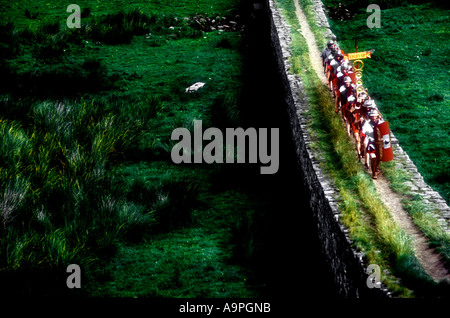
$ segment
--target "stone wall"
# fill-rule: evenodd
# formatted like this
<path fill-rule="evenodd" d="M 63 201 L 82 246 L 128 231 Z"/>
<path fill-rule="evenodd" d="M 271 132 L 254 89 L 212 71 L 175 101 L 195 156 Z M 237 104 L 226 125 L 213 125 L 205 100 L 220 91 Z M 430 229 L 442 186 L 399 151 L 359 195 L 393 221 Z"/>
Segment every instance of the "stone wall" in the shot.
<path fill-rule="evenodd" d="M 330 181 L 319 168 L 320 158 L 314 155 L 309 146 L 311 140 L 306 128 L 307 124 L 302 114 L 308 111 L 309 104 L 302 81 L 298 76 L 289 73 L 290 44 L 292 40 L 290 36 L 290 28 L 286 23 L 280 11 L 274 8 L 273 1 L 269 0 L 267 5 L 271 16 L 271 33 L 272 43 L 279 70 L 285 89 L 285 101 L 289 114 L 293 139 L 295 143 L 298 163 L 303 177 L 303 182 L 310 198 L 310 206 L 313 212 L 322 246 L 322 250 L 328 262 L 340 295 L 344 297 L 385 296 L 390 294 L 384 289 L 367 289 L 366 281 L 368 276 L 365 272 L 367 266 L 364 262 L 362 255 L 352 248 L 352 243 L 348 235 L 348 231 L 339 221 L 340 213 L 335 199 L 337 193 Z"/>

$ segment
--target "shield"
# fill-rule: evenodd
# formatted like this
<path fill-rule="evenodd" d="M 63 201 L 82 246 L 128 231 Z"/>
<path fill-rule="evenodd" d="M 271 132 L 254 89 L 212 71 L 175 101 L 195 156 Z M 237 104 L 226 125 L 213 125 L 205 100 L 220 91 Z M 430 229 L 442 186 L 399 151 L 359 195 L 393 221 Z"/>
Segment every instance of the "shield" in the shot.
<path fill-rule="evenodd" d="M 390 134 L 389 123 L 386 121 L 376 126 L 380 132 L 382 144 L 382 152 L 381 161 L 386 161 L 384 162 L 391 161 L 393 158 L 393 154 L 391 140 Z"/>

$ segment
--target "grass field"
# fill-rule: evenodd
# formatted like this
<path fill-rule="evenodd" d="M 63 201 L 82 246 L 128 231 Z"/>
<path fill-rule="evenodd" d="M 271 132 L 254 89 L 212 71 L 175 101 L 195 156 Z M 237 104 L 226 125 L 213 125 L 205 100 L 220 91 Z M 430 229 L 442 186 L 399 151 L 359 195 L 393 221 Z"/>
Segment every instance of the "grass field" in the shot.
<path fill-rule="evenodd" d="M 191 127 L 193 119 L 204 119 L 204 126 L 236 124 L 243 63 L 240 51 L 242 32 L 238 30 L 210 30 L 202 19 L 208 18 L 225 23 L 236 18 L 240 2 L 233 1 L 166 1 L 116 2 L 80 1 L 82 24 L 80 29 L 68 29 L 66 8 L 55 1 L 37 1 L 2 2 L 0 53 L 2 71 L 0 105 L 1 162 L 0 166 L 2 210 L 0 236 L 0 269 L 3 293 L 69 293 L 61 276 L 68 264 L 75 263 L 82 267 L 85 286 L 80 293 L 94 296 L 248 297 L 257 295 L 248 283 L 249 271 L 233 261 L 232 232 L 249 209 L 254 211 L 256 202 L 239 189 L 210 190 L 222 181 L 219 166 L 176 166 L 171 162 L 170 153 L 173 143 L 169 137 L 174 127 Z M 199 80 L 207 83 L 200 92 L 186 94 L 185 88 Z M 231 209 L 229 201 L 237 202 Z"/>
<path fill-rule="evenodd" d="M 0 249 L 0 293 L 7 295 L 67 295 L 129 297 L 253 297 L 262 296 L 289 297 L 280 292 L 302 284 L 314 295 L 333 295 L 332 280 L 321 260 L 319 246 L 301 186 L 284 108 L 271 53 L 268 28 L 249 20 L 250 1 L 169 1 L 101 2 L 92 0 L 78 2 L 81 8 L 81 29 L 67 29 L 67 8 L 54 1 L 1 1 L 0 48 L 0 136 L 0 200 L 1 204 Z M 170 155 L 174 141 L 169 139 L 174 128 L 185 127 L 192 130 L 193 120 L 203 120 L 203 127 L 280 127 L 280 169 L 276 175 L 261 177 L 258 165 L 174 165 Z M 80 265 L 82 273 L 82 289 L 73 291 L 66 287 L 66 267 L 73 263 Z M 206 84 L 200 91 L 188 94 L 185 89 L 199 80 Z M 298 262 L 299 242 L 307 242 L 300 250 L 306 261 Z M 309 273 L 307 278 L 297 273 Z"/>

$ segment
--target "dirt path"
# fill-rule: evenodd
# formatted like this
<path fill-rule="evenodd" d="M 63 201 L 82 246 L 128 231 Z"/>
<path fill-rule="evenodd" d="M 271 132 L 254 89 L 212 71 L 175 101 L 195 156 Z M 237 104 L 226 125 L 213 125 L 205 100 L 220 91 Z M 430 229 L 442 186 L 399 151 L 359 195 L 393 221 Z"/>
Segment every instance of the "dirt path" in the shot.
<path fill-rule="evenodd" d="M 317 46 L 314 35 L 311 30 L 307 21 L 306 17 L 301 8 L 299 4 L 298 0 L 295 0 L 296 13 L 299 23 L 301 27 L 301 32 L 307 43 L 309 51 L 309 58 L 312 66 L 320 80 L 325 84 L 326 82 L 326 78 L 323 72 L 322 60 L 320 56 L 320 52 L 321 52 Z"/>
<path fill-rule="evenodd" d="M 444 278 L 450 279 L 450 275 L 444 266 L 444 262 L 442 256 L 429 247 L 426 237 L 422 234 L 406 211 L 403 209 L 401 201 L 402 198 L 390 188 L 389 183 L 382 174 L 378 178 L 374 183 L 375 186 L 383 202 L 389 209 L 394 219 L 412 238 L 414 248 L 416 252 L 416 256 L 421 263 L 425 270 L 434 280 L 438 281 Z"/>
<path fill-rule="evenodd" d="M 382 201 L 389 210 L 394 219 L 404 231 L 408 233 L 412 239 L 416 255 L 427 273 L 436 281 L 443 279 L 450 279 L 450 273 L 445 269 L 443 260 L 441 255 L 435 252 L 435 250 L 429 247 L 426 237 L 422 234 L 406 211 L 403 209 L 401 201 L 402 197 L 393 191 L 390 187 L 389 183 L 383 175 L 379 175 L 378 179 L 374 181 L 375 186 L 380 196 Z M 314 35 L 310 29 L 305 15 L 302 10 L 297 0 L 295 0 L 296 14 L 301 27 L 301 32 L 307 43 L 309 51 L 309 56 L 312 66 L 320 80 L 325 84 L 326 80 L 323 72 L 322 61 L 320 55 L 320 51 L 316 43 Z"/>

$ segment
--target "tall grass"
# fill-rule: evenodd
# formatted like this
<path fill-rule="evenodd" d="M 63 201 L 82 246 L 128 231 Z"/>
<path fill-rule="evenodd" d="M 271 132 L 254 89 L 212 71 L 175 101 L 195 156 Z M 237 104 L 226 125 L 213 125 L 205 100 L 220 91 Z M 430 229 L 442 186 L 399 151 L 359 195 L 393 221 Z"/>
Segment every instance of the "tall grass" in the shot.
<path fill-rule="evenodd" d="M 60 23 L 41 23 L 31 28 L 16 28 L 12 23 L 0 24 L 0 54 L 3 59 L 0 67 L 4 75 L 1 80 L 2 87 L 0 131 L 1 219 L 2 223 L 0 264 L 3 269 L 54 268 L 70 260 L 85 258 L 92 261 L 102 254 L 98 251 L 111 252 L 121 239 L 135 241 L 148 233 L 167 231 L 190 222 L 190 213 L 198 192 L 196 180 L 175 178 L 162 180 L 158 184 L 139 183 L 139 179 L 131 181 L 112 171 L 129 160 L 142 160 L 140 154 L 162 151 L 165 159 L 170 150 L 164 139 L 154 143 L 146 140 L 153 136 L 154 120 L 164 108 L 164 100 L 155 94 L 128 95 L 117 92 L 100 96 L 99 92 L 114 88 L 119 77 L 99 58 L 92 54 L 79 54 L 90 41 L 99 46 L 131 43 L 134 37 L 144 35 L 166 41 L 179 38 L 197 38 L 203 33 L 193 28 L 188 19 L 177 18 L 174 14 L 146 14 L 138 8 L 130 11 L 110 12 L 103 16 L 90 15 L 83 18 L 82 28 L 70 30 Z M 186 99 L 183 85 L 190 81 L 184 77 L 184 82 L 171 84 L 175 98 Z"/>
<path fill-rule="evenodd" d="M 131 112 L 111 104 L 106 105 L 93 101 L 80 100 L 76 101 L 51 102 L 47 101 L 37 103 L 30 108 L 28 121 L 31 125 L 25 130 L 16 121 L 0 120 L 0 136 L 3 141 L 0 148 L 1 200 L 1 267 L 8 269 L 54 269 L 72 262 L 93 263 L 99 255 L 113 252 L 119 240 L 134 240 L 146 233 L 179 225 L 189 221 L 190 209 L 195 202 L 196 185 L 188 180 L 168 180 L 160 185 L 146 186 L 135 184 L 128 187 L 120 177 L 110 173 L 110 169 L 123 162 L 124 153 L 133 150 L 144 130 L 142 125 L 157 114 L 156 110 L 147 113 Z M 144 193 L 138 199 L 139 192 Z M 157 108 L 158 103 L 152 103 Z"/>

